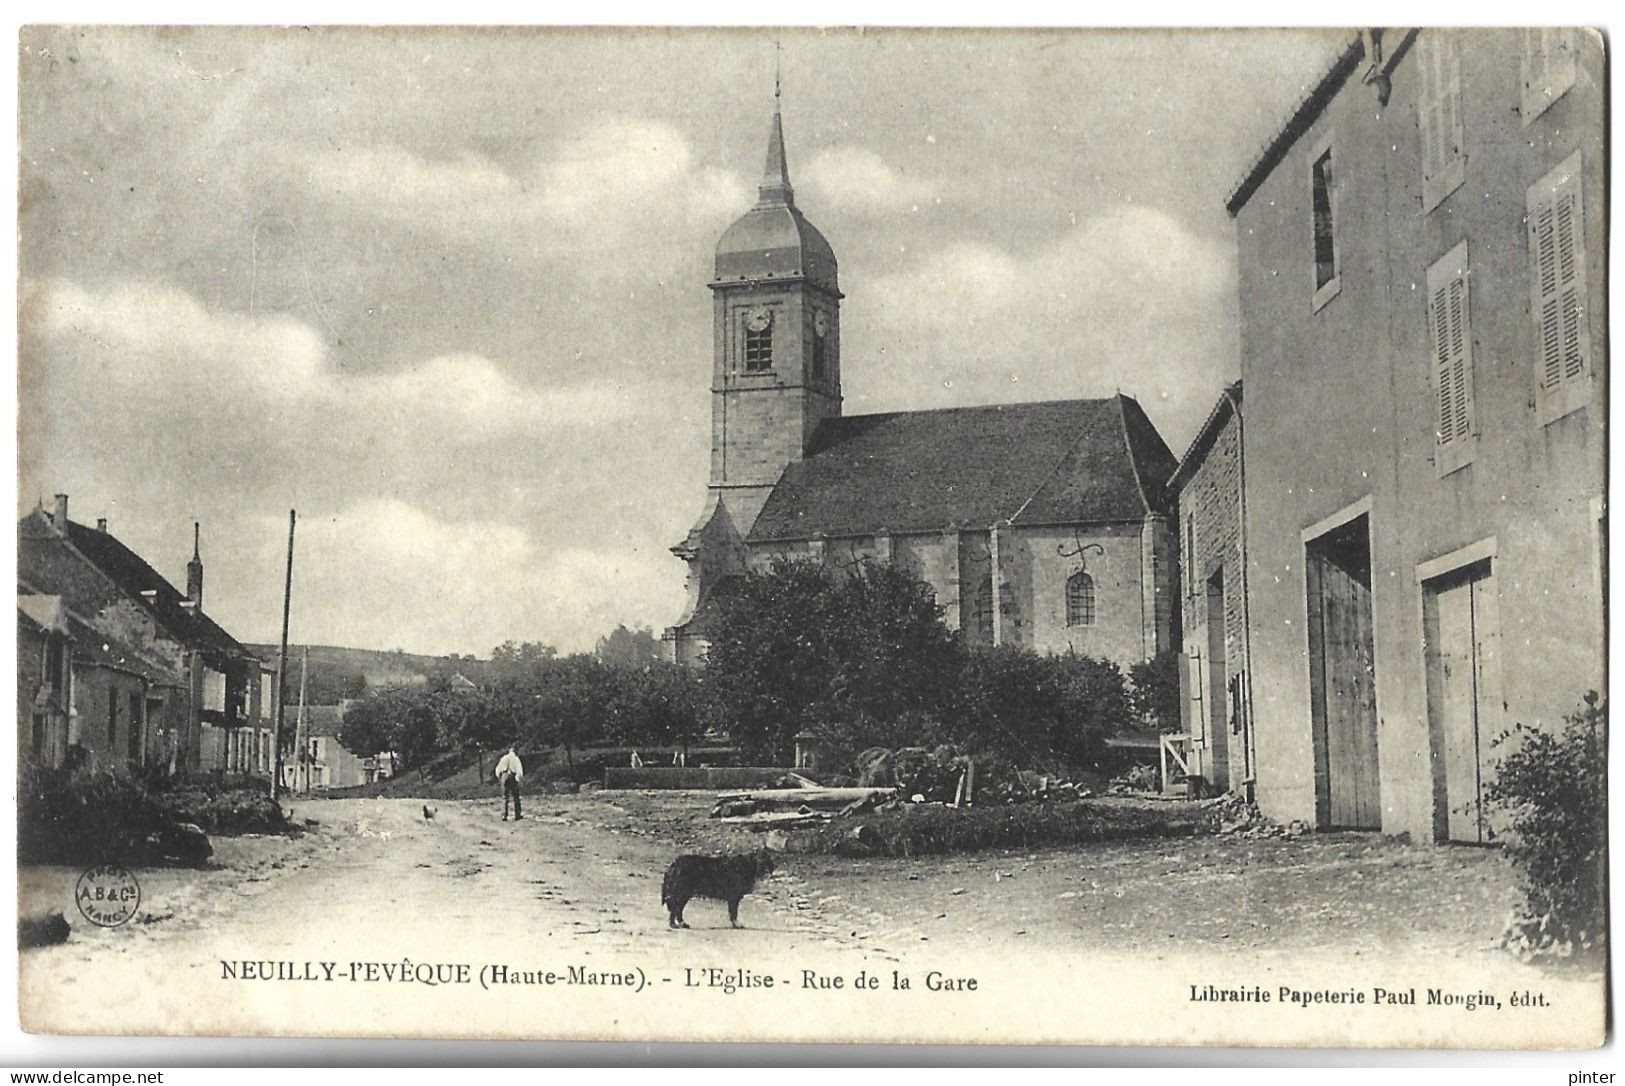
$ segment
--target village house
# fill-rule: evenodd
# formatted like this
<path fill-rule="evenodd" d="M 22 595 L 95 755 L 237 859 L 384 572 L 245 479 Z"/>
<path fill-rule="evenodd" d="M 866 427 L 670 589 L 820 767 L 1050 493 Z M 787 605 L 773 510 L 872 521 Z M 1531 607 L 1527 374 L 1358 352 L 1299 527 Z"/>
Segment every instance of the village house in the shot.
<path fill-rule="evenodd" d="M 57 495 L 52 511 L 39 506 L 18 524 L 19 643 L 41 654 L 39 669 L 19 654 L 19 698 L 37 704 L 18 719 L 33 721 L 43 734 L 40 744 L 28 743 L 30 758 L 54 766 L 82 757 L 95 767 L 120 768 L 130 764 L 164 766 L 170 771 L 225 770 L 226 734 L 251 725 L 250 709 L 261 680 L 261 662 L 208 617 L 202 607 L 203 569 L 197 536 L 184 595 L 110 532 L 104 519 L 94 529 L 68 520 L 68 496 Z"/>
<path fill-rule="evenodd" d="M 180 677 L 157 653 L 140 650 L 69 607 L 83 597 L 18 592 L 19 759 L 53 767 L 75 764 L 90 768 L 148 764 L 163 749 L 157 741 L 183 687 Z"/>
<path fill-rule="evenodd" d="M 1418 840 L 1484 841 L 1489 829 L 1480 800 L 1504 750 L 1494 740 L 1516 722 L 1551 728 L 1603 682 L 1605 514 L 1604 63 L 1602 38 L 1584 30 L 1385 30 L 1353 37 L 1227 200 L 1239 242 L 1240 344 L 1246 403 L 1245 590 L 1258 801 L 1267 814 L 1320 825 L 1410 834 Z M 1192 560 L 1191 600 L 1209 593 L 1205 533 Z M 1187 495 L 1202 482 L 1197 467 L 1180 480 Z"/>
<path fill-rule="evenodd" d="M 317 791 L 365 784 L 390 777 L 393 771 L 393 758 L 387 753 L 362 755 L 351 751 L 339 739 L 345 705 L 310 705 L 286 710 L 289 741 L 283 764 L 283 783 L 291 791 Z"/>
<path fill-rule="evenodd" d="M 704 512 L 684 542 L 672 550 L 689 565 L 687 609 L 662 638 L 668 658 L 689 664 L 703 661 L 715 588 L 729 577 L 786 556 L 846 569 L 867 562 L 893 563 L 932 586 L 949 624 L 974 643 L 1085 653 L 1129 666 L 1172 648 L 1176 554 L 1165 482 L 1176 460 L 1138 403 L 1128 396 L 853 416 L 842 415 L 840 292 L 834 249 L 797 208 L 787 166 L 780 115 L 775 111 L 758 203 L 723 234 L 716 251 L 712 290 L 714 317 L 710 482 Z"/>
<path fill-rule="evenodd" d="M 1225 389 L 1168 483 L 1177 503 L 1180 553 L 1180 581 L 1182 722 L 1188 773 L 1200 777 L 1209 790 L 1249 794 L 1255 781 L 1256 763 L 1249 699 L 1246 554 L 1242 404 L 1242 384 L 1238 381 Z"/>

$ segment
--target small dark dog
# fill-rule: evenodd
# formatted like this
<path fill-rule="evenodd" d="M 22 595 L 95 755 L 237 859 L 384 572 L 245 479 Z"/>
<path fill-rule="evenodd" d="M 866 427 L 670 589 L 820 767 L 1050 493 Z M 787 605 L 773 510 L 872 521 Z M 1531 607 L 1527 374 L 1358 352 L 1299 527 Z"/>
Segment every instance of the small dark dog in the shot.
<path fill-rule="evenodd" d="M 662 902 L 668 910 L 670 928 L 688 928 L 683 916 L 684 908 L 691 898 L 699 897 L 728 902 L 730 924 L 739 928 L 738 910 L 741 899 L 754 888 L 756 882 L 775 870 L 771 854 L 765 847 L 754 853 L 738 853 L 713 856 L 690 854 L 681 855 L 667 868 L 662 885 Z"/>

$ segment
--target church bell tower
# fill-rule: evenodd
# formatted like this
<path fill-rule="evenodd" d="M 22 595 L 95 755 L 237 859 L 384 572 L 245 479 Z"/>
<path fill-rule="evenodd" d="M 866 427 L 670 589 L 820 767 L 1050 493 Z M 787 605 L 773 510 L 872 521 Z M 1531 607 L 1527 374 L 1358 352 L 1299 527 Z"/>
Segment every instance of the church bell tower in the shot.
<path fill-rule="evenodd" d="M 765 168 L 755 206 L 728 228 L 717 245 L 712 281 L 714 324 L 711 459 L 706 508 L 686 539 L 672 551 L 688 565 L 687 602 L 683 615 L 662 636 L 666 659 L 699 665 L 706 650 L 712 589 L 745 567 L 748 534 L 786 467 L 806 457 L 821 421 L 841 415 L 840 295 L 834 250 L 796 206 L 787 166 L 777 87 Z"/>
<path fill-rule="evenodd" d="M 714 337 L 712 451 L 709 484 L 714 504 L 723 506 L 741 537 L 746 536 L 784 468 L 806 455 L 819 422 L 841 413 L 840 300 L 836 259 L 828 242 L 796 207 L 787 164 L 777 90 L 764 170 L 756 205 L 726 230 L 717 246 L 713 279 Z"/>

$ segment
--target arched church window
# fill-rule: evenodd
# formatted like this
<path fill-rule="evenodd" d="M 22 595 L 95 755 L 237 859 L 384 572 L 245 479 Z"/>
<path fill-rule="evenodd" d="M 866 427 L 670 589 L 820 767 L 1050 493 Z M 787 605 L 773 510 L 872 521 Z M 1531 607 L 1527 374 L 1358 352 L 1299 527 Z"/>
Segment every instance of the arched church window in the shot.
<path fill-rule="evenodd" d="M 773 325 L 771 312 L 763 310 L 748 314 L 745 319 L 744 358 L 744 367 L 747 372 L 761 372 L 773 369 Z"/>
<path fill-rule="evenodd" d="M 1087 572 L 1080 570 L 1068 578 L 1066 586 L 1066 625 L 1070 627 L 1075 626 L 1092 626 L 1095 622 L 1095 586 L 1092 578 Z"/>

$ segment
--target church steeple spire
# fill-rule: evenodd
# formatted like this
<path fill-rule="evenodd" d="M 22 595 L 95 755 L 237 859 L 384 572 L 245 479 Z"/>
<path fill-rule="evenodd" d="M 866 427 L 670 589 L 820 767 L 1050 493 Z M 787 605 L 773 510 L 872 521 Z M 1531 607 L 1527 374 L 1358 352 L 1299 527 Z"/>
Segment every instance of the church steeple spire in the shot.
<path fill-rule="evenodd" d="M 789 177 L 784 145 L 781 114 L 781 87 L 776 61 L 774 110 L 763 178 L 759 190 L 759 206 L 779 205 L 794 206 L 794 193 Z"/>

